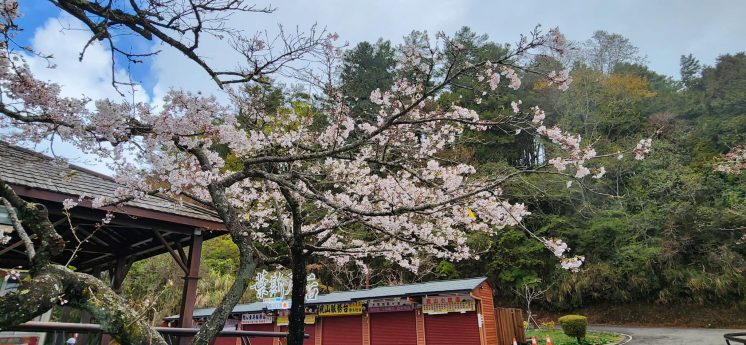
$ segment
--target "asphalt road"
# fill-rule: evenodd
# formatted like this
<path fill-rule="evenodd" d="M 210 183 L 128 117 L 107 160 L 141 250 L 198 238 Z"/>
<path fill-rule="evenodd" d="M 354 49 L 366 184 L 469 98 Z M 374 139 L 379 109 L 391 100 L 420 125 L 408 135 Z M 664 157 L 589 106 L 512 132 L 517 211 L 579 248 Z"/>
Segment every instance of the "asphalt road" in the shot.
<path fill-rule="evenodd" d="M 726 344 L 722 334 L 728 333 L 741 332 L 746 332 L 746 330 L 724 329 L 669 328 L 652 328 L 632 327 L 610 326 L 592 326 L 588 329 L 595 330 L 616 332 L 626 334 L 629 338 L 624 345 L 722 345 Z"/>

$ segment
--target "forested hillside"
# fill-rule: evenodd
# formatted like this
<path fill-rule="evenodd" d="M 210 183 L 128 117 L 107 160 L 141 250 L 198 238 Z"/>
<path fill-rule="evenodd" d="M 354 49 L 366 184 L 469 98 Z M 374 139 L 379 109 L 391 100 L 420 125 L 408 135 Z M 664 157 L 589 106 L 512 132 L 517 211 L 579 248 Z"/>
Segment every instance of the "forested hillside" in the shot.
<path fill-rule="evenodd" d="M 355 288 L 394 283 L 486 275 L 505 299 L 517 298 L 513 290 L 527 284 L 548 290 L 543 299 L 546 306 L 561 309 L 605 303 L 636 301 L 667 304 L 719 302 L 746 303 L 746 173 L 730 174 L 716 171 L 715 166 L 724 153 L 746 142 L 746 54 L 722 55 L 713 66 L 705 66 L 686 52 L 681 52 L 681 75 L 674 79 L 649 70 L 640 51 L 624 37 L 600 31 L 586 41 L 572 42 L 566 56 L 536 55 L 531 62 L 535 70 L 554 70 L 563 65 L 571 69 L 572 86 L 564 93 L 528 73 L 521 76 L 523 87 L 517 92 L 501 83 L 499 96 L 482 99 L 472 94 L 477 80 L 464 79 L 438 97 L 445 104 L 476 100 L 467 106 L 485 118 L 498 120 L 512 111 L 511 102 L 521 98 L 525 107 L 538 105 L 545 109 L 547 126 L 557 124 L 579 134 L 601 152 L 616 152 L 635 145 L 641 138 L 652 137 L 652 152 L 643 161 L 612 154 L 606 157 L 605 174 L 596 179 L 579 181 L 547 170 L 549 153 L 542 140 L 532 135 L 509 135 L 497 128 L 488 131 L 464 133 L 443 158 L 471 162 L 482 172 L 509 171 L 520 166 L 537 170 L 505 188 L 505 195 L 512 201 L 527 203 L 532 214 L 523 225 L 542 236 L 563 238 L 575 253 L 587 259 L 579 272 L 564 271 L 541 243 L 530 239 L 523 228 L 506 228 L 494 237 L 471 238 L 473 248 L 481 253 L 478 261 L 450 262 L 422 257 L 422 267 L 416 275 L 385 261 L 364 262 L 370 270 L 353 263 L 343 267 L 320 260 L 310 266 L 329 290 Z M 345 52 L 343 68 L 338 72 L 352 110 L 376 110 L 368 98 L 373 90 L 391 85 L 398 52 L 396 45 L 383 39 L 356 45 Z M 181 278 L 168 254 L 134 264 L 124 291 L 132 301 L 157 300 L 156 318 L 175 311 Z M 230 273 L 237 266 L 237 250 L 228 238 L 207 241 L 198 300 L 200 306 L 216 305 L 230 284 Z M 318 104 L 313 96 L 277 82 L 248 90 L 273 113 L 287 106 L 311 112 Z M 508 48 L 464 27 L 455 37 L 476 61 L 499 55 Z M 405 40 L 420 40 L 422 33 L 413 32 Z M 169 279 L 178 287 L 163 289 Z"/>

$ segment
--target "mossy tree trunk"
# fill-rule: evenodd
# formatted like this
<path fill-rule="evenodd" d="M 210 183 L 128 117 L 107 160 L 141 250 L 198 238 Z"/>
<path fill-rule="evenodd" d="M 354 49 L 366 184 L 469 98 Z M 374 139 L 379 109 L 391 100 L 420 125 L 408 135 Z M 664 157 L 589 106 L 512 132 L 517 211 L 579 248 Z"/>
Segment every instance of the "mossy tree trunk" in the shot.
<path fill-rule="evenodd" d="M 29 241 L 25 243 L 30 265 L 30 277 L 23 279 L 17 290 L 0 297 L 0 330 L 7 329 L 31 320 L 60 304 L 66 304 L 72 307 L 89 312 L 100 324 L 104 332 L 110 334 L 121 344 L 146 344 L 163 345 L 167 344 L 160 334 L 150 327 L 143 316 L 138 314 L 126 301 L 101 280 L 91 275 L 72 271 L 61 265 L 51 263 L 51 258 L 60 254 L 64 248 L 64 241 L 54 228 L 43 205 L 27 202 L 19 197 L 8 184 L 0 180 L 0 197 L 14 208 L 8 212 L 15 213 L 14 209 L 18 210 L 17 221 L 12 225 L 22 238 L 29 237 L 26 228 L 38 238 L 38 244 Z"/>

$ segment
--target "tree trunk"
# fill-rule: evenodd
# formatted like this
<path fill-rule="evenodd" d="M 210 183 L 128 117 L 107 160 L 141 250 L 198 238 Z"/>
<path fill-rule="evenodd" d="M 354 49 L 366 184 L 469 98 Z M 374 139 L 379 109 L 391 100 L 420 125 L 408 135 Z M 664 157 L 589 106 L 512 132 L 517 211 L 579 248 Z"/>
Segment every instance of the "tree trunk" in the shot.
<path fill-rule="evenodd" d="M 194 338 L 192 344 L 197 345 L 208 345 L 218 332 L 222 330 L 225 322 L 236 304 L 240 301 L 257 266 L 257 261 L 249 232 L 243 224 L 243 218 L 232 206 L 222 186 L 212 183 L 208 187 L 214 206 L 230 233 L 233 241 L 239 248 L 239 265 L 234 283 L 219 305 L 215 309 Z M 209 160 L 200 148 L 189 151 L 197 157 L 204 170 L 210 170 Z"/>
<path fill-rule="evenodd" d="M 222 330 L 226 320 L 233 309 L 243 295 L 253 274 L 254 274 L 257 264 L 255 259 L 253 250 L 250 244 L 251 240 L 245 236 L 238 238 L 234 236 L 233 241 L 238 244 L 240 259 L 235 281 L 226 295 L 201 328 L 195 337 L 192 343 L 196 345 L 207 345 L 214 338 L 216 334 Z"/>
<path fill-rule="evenodd" d="M 49 310 L 55 305 L 65 301 L 72 307 L 87 311 L 98 321 L 104 332 L 111 335 L 121 344 L 152 344 L 163 345 L 167 344 L 159 334 L 149 326 L 147 320 L 130 307 L 124 299 L 103 282 L 97 278 L 87 274 L 74 272 L 60 265 L 49 264 L 37 270 L 31 281 L 24 282 L 18 290 L 0 298 L 0 331 L 31 320 Z"/>
<path fill-rule="evenodd" d="M 291 249 L 292 271 L 292 300 L 289 319 L 288 336 L 288 345 L 302 345 L 304 341 L 305 327 L 305 303 L 307 271 L 306 266 L 306 255 L 304 255 L 302 247 L 294 246 Z"/>

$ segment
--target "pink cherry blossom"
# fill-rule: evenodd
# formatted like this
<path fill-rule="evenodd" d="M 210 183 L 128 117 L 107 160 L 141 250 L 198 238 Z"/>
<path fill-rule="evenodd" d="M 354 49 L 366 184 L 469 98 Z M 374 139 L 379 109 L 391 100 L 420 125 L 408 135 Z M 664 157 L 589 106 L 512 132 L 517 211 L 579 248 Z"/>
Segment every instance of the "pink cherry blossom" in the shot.
<path fill-rule="evenodd" d="M 86 199 L 97 209 L 123 198 L 142 198 L 155 191 L 181 201 L 192 197 L 208 204 L 220 201 L 221 214 L 231 214 L 244 221 L 232 228 L 235 236 L 268 245 L 278 240 L 275 225 L 288 237 L 295 220 L 289 213 L 289 197 L 316 215 L 300 224 L 301 233 L 311 248 L 341 264 L 349 262 L 364 264 L 365 259 L 381 257 L 416 272 L 422 253 L 449 260 L 462 260 L 475 257 L 466 240 L 470 233 L 494 234 L 504 228 L 519 226 L 531 213 L 524 204 L 509 201 L 500 188 L 505 181 L 477 176 L 474 166 L 435 158 L 454 145 L 464 130 L 484 131 L 495 125 L 483 119 L 478 112 L 458 104 L 443 104 L 432 84 L 439 81 L 422 79 L 428 69 L 443 67 L 450 60 L 426 36 L 402 45 L 398 58 L 401 78 L 385 88 L 371 91 L 369 100 L 377 106 L 375 112 L 364 118 L 350 113 L 341 87 L 324 90 L 325 103 L 312 116 L 287 103 L 274 113 L 268 113 L 244 88 L 228 88 L 229 104 L 224 104 L 213 98 L 176 89 L 167 92 L 157 108 L 145 104 L 61 97 L 59 85 L 38 80 L 22 62 L 11 63 L 16 56 L 6 49 L 0 57 L 0 81 L 9 109 L 22 110 L 32 118 L 28 122 L 12 116 L 0 116 L 0 125 L 18 130 L 1 134 L 6 140 L 38 142 L 54 137 L 73 144 L 80 150 L 107 160 L 120 186 L 113 196 L 64 200 L 63 207 L 69 209 Z M 585 164 L 596 157 L 596 151 L 588 146 L 581 148 L 581 137 L 556 127 L 544 127 L 546 113 L 537 106 L 531 108 L 529 124 L 521 112 L 521 99 L 510 103 L 516 120 L 515 133 L 527 130 L 547 138 L 558 150 L 558 156 L 548 160 L 559 172 L 571 168 L 580 179 L 592 172 Z M 482 98 L 497 90 L 503 76 L 511 89 L 521 88 L 521 78 L 513 67 L 488 62 L 467 66 L 483 84 Z M 518 57 L 555 39 L 551 35 L 538 37 L 538 42 L 523 41 L 514 53 Z M 543 242 L 552 252 L 561 257 L 568 248 L 560 239 Z M 549 81 L 568 86 L 569 75 L 560 71 Z M 370 234 L 363 238 L 345 230 L 352 223 Z M 331 59 L 340 54 L 330 45 L 324 49 Z M 576 269 L 583 260 L 574 260 L 566 266 Z M 253 49 L 265 48 L 261 41 L 253 41 Z M 109 223 L 114 215 L 108 212 L 102 223 Z M 218 147 L 229 149 L 229 157 L 218 151 Z M 594 167 L 598 179 L 605 170 Z"/>

